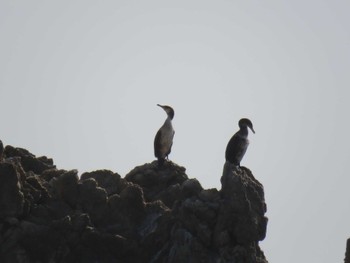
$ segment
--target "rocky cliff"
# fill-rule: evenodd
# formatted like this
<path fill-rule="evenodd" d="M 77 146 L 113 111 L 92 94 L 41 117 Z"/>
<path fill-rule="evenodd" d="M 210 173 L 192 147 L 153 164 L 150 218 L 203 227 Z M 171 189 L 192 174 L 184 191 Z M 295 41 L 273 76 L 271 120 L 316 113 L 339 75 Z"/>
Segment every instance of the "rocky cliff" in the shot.
<path fill-rule="evenodd" d="M 123 178 L 113 171 L 101 170 L 84 173 L 79 178 L 77 170 L 56 169 L 52 159 L 45 157 L 37 157 L 24 149 L 6 146 L 0 164 L 0 262 L 71 262 L 176 263 L 180 262 L 203 263 L 267 263 L 265 257 L 259 246 L 259 242 L 265 238 L 267 222 L 263 187 L 254 177 L 250 170 L 246 168 L 237 169 L 226 162 L 221 180 L 222 189 L 204 189 L 196 179 L 189 179 L 184 168 L 172 162 L 167 162 L 159 168 L 156 161 L 136 167 Z"/>
<path fill-rule="evenodd" d="M 350 238 L 348 239 L 347 240 L 346 245 L 346 249 L 344 263 L 350 263 Z"/>

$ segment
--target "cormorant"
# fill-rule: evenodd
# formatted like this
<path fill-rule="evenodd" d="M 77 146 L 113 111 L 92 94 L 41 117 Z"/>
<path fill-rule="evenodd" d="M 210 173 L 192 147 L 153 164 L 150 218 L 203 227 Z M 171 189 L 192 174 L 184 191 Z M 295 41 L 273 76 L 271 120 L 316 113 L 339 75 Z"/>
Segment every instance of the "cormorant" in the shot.
<path fill-rule="evenodd" d="M 236 166 L 240 166 L 240 163 L 247 149 L 249 144 L 248 135 L 248 127 L 250 128 L 253 133 L 255 133 L 252 122 L 248 119 L 247 118 L 243 118 L 238 122 L 240 130 L 234 134 L 227 145 L 225 155 L 226 161 L 228 161 Z"/>
<path fill-rule="evenodd" d="M 154 144 L 154 153 L 158 160 L 158 165 L 161 166 L 164 162 L 167 157 L 168 160 L 168 155 L 170 154 L 172 145 L 173 143 L 173 139 L 175 132 L 172 125 L 172 120 L 174 116 L 174 110 L 169 106 L 156 104 L 160 107 L 167 113 L 167 118 L 165 121 L 163 125 L 158 131 L 155 137 Z"/>

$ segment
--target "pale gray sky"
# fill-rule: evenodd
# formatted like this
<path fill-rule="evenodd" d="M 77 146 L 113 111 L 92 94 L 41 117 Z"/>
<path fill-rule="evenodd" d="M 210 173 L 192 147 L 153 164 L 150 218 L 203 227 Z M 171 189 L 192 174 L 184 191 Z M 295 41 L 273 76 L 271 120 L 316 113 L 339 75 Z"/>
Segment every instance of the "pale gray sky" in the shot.
<path fill-rule="evenodd" d="M 264 185 L 269 219 L 267 238 L 261 244 L 269 261 L 273 263 L 316 262 L 320 263 L 343 262 L 346 238 L 350 237 L 350 180 L 348 164 L 350 143 L 349 107 L 350 61 L 350 2 L 337 0 L 249 1 L 37 1 L 0 0 L 0 59 L 1 139 L 7 144 L 26 148 L 38 155 L 46 155 L 53 158 L 59 168 L 77 168 L 81 172 L 107 168 L 124 175 L 134 167 L 153 160 L 153 140 L 156 132 L 165 120 L 165 114 L 156 104 L 169 104 L 175 109 L 174 127 L 176 131 L 170 160 L 186 167 L 189 176 L 198 178 L 205 188 L 219 187 L 226 144 L 238 127 L 237 122 L 242 116 L 252 119 L 256 134 L 250 134 L 251 143 L 242 165 L 247 166 Z"/>

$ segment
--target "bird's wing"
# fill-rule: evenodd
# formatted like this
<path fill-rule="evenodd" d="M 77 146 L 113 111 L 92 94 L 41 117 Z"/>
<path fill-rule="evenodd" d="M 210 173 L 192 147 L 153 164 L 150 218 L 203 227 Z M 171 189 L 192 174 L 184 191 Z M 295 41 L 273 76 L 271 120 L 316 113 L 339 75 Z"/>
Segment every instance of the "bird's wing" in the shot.
<path fill-rule="evenodd" d="M 235 138 L 235 134 L 234 136 L 232 136 L 228 143 L 226 148 L 225 155 L 226 160 L 231 162 L 232 164 L 234 160 L 235 150 L 236 148 L 237 150 L 238 141 L 236 137 Z"/>
<path fill-rule="evenodd" d="M 230 163 L 239 164 L 243 157 L 246 151 L 247 147 L 247 141 L 243 140 L 237 136 L 235 134 L 230 140 L 228 144 L 226 149 L 225 156 L 226 160 L 232 162 Z"/>
<path fill-rule="evenodd" d="M 161 146 L 161 129 L 159 129 L 155 137 L 154 142 L 154 153 L 155 157 L 160 158 L 161 156 L 160 150 Z"/>

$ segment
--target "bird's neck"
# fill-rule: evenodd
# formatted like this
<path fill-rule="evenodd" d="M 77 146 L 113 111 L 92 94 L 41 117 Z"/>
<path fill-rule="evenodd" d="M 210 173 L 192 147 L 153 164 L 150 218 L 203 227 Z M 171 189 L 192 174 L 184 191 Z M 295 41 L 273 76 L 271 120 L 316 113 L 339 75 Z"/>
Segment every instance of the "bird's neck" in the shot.
<path fill-rule="evenodd" d="M 174 112 L 172 111 L 167 114 L 168 115 L 168 119 L 169 117 L 171 121 L 174 117 Z"/>
<path fill-rule="evenodd" d="M 165 127 L 173 128 L 172 127 L 172 119 L 168 116 L 163 125 Z"/>
<path fill-rule="evenodd" d="M 241 137 L 245 137 L 245 139 L 248 135 L 248 128 L 246 127 L 241 127 L 239 131 L 239 133 Z"/>

